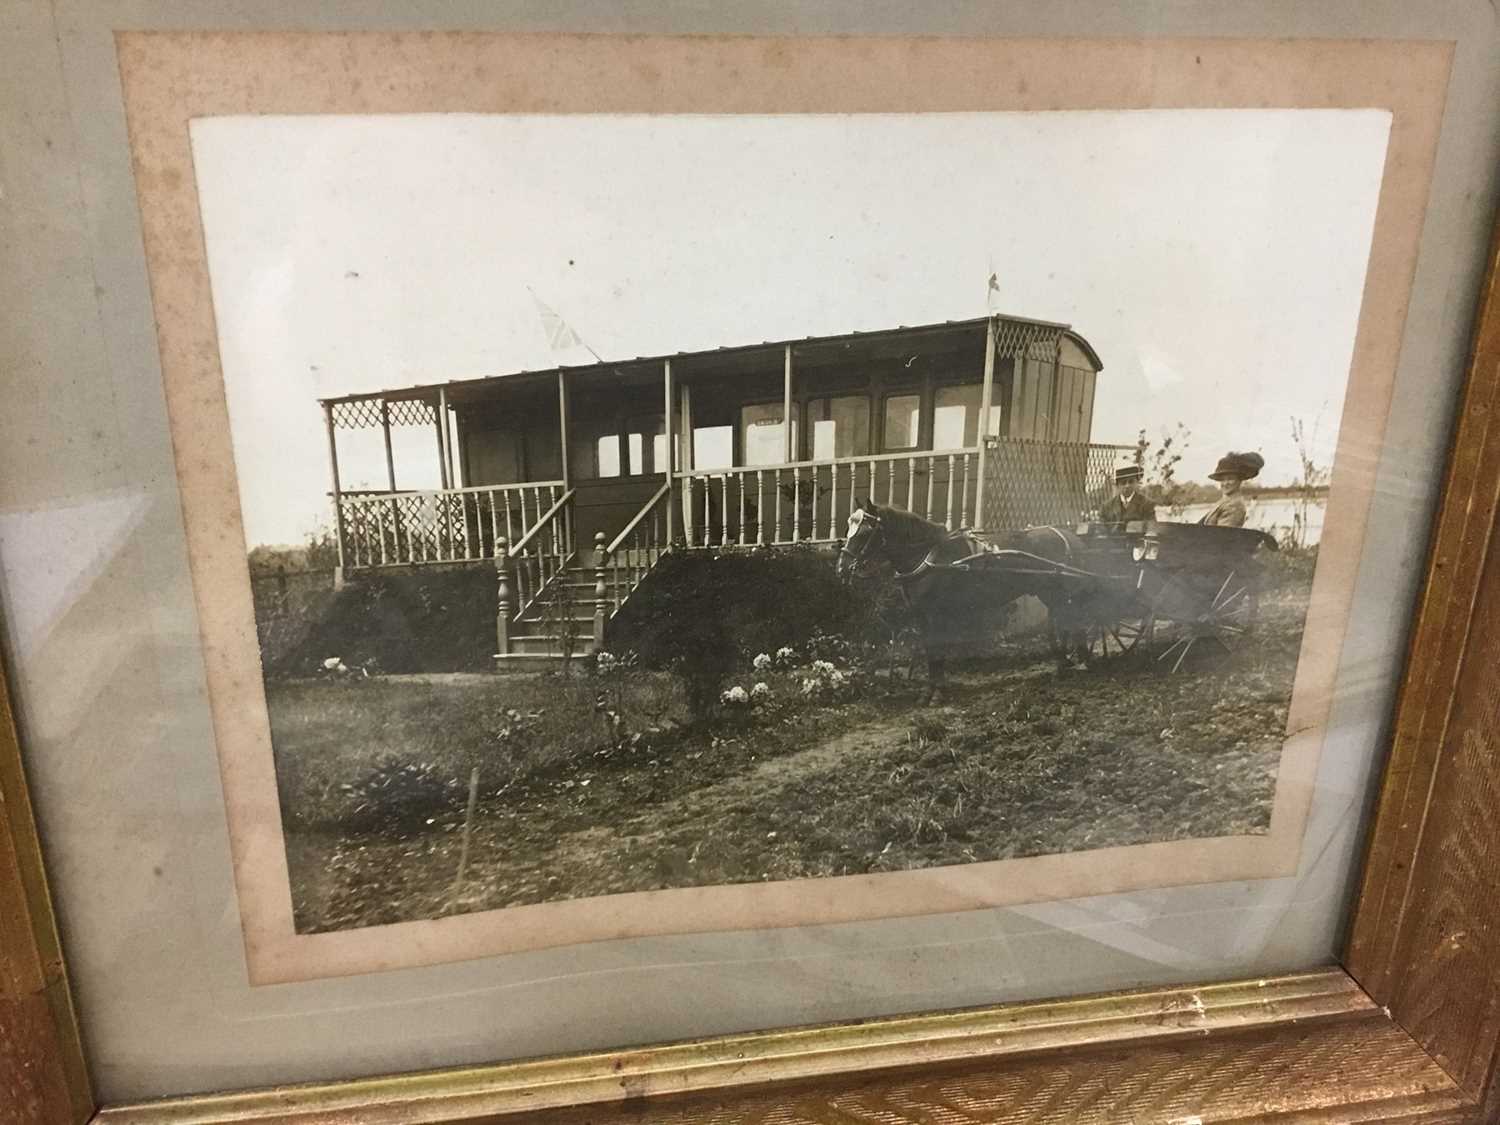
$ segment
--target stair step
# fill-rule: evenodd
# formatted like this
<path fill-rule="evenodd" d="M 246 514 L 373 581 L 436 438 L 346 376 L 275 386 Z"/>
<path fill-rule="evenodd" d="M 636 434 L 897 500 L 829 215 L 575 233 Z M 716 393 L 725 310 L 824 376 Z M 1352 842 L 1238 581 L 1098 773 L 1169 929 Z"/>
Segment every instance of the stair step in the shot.
<path fill-rule="evenodd" d="M 494 657 L 496 672 L 545 672 L 558 670 L 564 663 L 563 656 L 553 653 L 513 653 L 499 654 Z M 587 660 L 593 655 L 591 650 L 575 653 L 573 659 L 575 663 L 581 660 Z"/>
<path fill-rule="evenodd" d="M 561 638 L 555 635 L 535 634 L 509 637 L 509 641 L 511 652 L 506 655 L 561 655 Z M 579 635 L 573 639 L 574 657 L 592 654 L 593 649 L 593 635 Z"/>

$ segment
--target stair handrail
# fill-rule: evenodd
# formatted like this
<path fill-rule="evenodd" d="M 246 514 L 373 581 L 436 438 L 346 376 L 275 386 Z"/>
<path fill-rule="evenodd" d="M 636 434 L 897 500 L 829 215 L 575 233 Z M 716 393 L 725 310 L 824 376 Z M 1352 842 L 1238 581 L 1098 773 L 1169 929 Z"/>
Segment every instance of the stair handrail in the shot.
<path fill-rule="evenodd" d="M 601 569 L 607 567 L 609 573 L 607 586 L 608 616 L 613 617 L 619 610 L 660 558 L 670 550 L 664 523 L 660 518 L 666 511 L 663 501 L 669 504 L 673 485 L 667 481 L 654 493 L 614 539 L 604 549 L 599 564 Z"/>
<path fill-rule="evenodd" d="M 516 607 L 512 616 L 518 620 L 555 578 L 565 569 L 575 550 L 570 513 L 576 490 L 569 488 L 507 552 L 509 564 L 514 568 L 516 579 Z M 546 533 L 551 535 L 550 550 L 544 549 L 548 544 L 542 538 Z"/>
<path fill-rule="evenodd" d="M 605 549 L 606 555 L 613 556 L 656 504 L 672 490 L 669 483 L 661 486 L 646 502 L 625 527 Z"/>
<path fill-rule="evenodd" d="M 550 507 L 516 543 L 510 546 L 509 551 L 511 556 L 521 553 L 547 524 L 554 518 L 558 511 L 568 505 L 574 496 L 576 490 L 570 488 Z"/>

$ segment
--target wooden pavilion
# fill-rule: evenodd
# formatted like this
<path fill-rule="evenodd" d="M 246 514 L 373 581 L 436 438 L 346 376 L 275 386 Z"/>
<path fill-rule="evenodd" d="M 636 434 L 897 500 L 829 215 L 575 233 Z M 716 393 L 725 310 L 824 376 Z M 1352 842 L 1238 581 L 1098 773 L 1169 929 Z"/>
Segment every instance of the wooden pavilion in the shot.
<path fill-rule="evenodd" d="M 333 501 L 342 576 L 384 568 L 486 563 L 499 570 L 498 655 L 558 655 L 558 629 L 592 618 L 584 650 L 666 552 L 837 543 L 857 502 L 868 496 L 952 528 L 992 529 L 1075 521 L 1094 505 L 1120 450 L 1090 442 L 1099 358 L 1085 339 L 1063 324 L 996 315 L 962 321 L 781 341 L 436 383 L 322 400 L 329 441 Z M 341 489 L 337 432 L 377 427 L 384 439 L 388 488 L 376 492 Z M 413 490 L 398 487 L 391 429 L 430 427 L 441 488 Z"/>

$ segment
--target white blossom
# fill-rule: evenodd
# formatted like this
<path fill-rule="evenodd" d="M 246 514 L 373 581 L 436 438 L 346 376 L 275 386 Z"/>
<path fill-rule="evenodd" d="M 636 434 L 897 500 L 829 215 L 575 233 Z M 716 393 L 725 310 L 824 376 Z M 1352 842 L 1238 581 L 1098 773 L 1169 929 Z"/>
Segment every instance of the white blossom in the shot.
<path fill-rule="evenodd" d="M 336 656 L 332 656 L 322 661 L 322 666 L 324 670 L 333 671 L 337 669 L 342 662 L 340 657 Z"/>
<path fill-rule="evenodd" d="M 752 663 L 755 670 L 759 671 L 763 671 L 772 664 L 772 659 L 770 655 L 765 653 L 761 653 L 755 656 Z"/>
<path fill-rule="evenodd" d="M 736 685 L 724 691 L 721 695 L 721 701 L 728 704 L 742 705 L 748 702 L 749 698 L 748 694 L 742 686 Z"/>
<path fill-rule="evenodd" d="M 750 693 L 752 698 L 759 699 L 769 698 L 773 694 L 769 684 L 763 681 L 759 681 L 753 685 Z"/>

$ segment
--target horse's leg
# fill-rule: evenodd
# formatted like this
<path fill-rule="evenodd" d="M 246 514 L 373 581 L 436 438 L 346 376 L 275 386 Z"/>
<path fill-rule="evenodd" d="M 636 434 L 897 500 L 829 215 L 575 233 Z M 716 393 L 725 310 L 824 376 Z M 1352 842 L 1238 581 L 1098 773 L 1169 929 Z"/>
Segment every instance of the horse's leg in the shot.
<path fill-rule="evenodd" d="M 933 622 L 929 621 L 923 631 L 923 646 L 927 664 L 927 689 L 924 702 L 931 704 L 940 701 L 945 671 L 945 659 L 941 640 L 937 635 Z"/>
<path fill-rule="evenodd" d="M 941 632 L 943 622 L 933 606 L 919 616 L 919 624 L 922 646 L 927 665 L 927 689 L 924 701 L 929 704 L 938 701 L 942 688 L 945 670 L 944 641 Z"/>
<path fill-rule="evenodd" d="M 1052 643 L 1053 657 L 1059 671 L 1066 671 L 1068 666 L 1070 635 L 1069 624 L 1062 603 L 1055 601 L 1045 601 L 1048 625 Z"/>
<path fill-rule="evenodd" d="M 1060 672 L 1088 667 L 1088 657 L 1086 635 L 1080 623 L 1081 617 L 1069 600 L 1057 602 L 1056 608 L 1049 606 L 1049 618 L 1058 622 L 1054 634 L 1057 665 Z"/>

